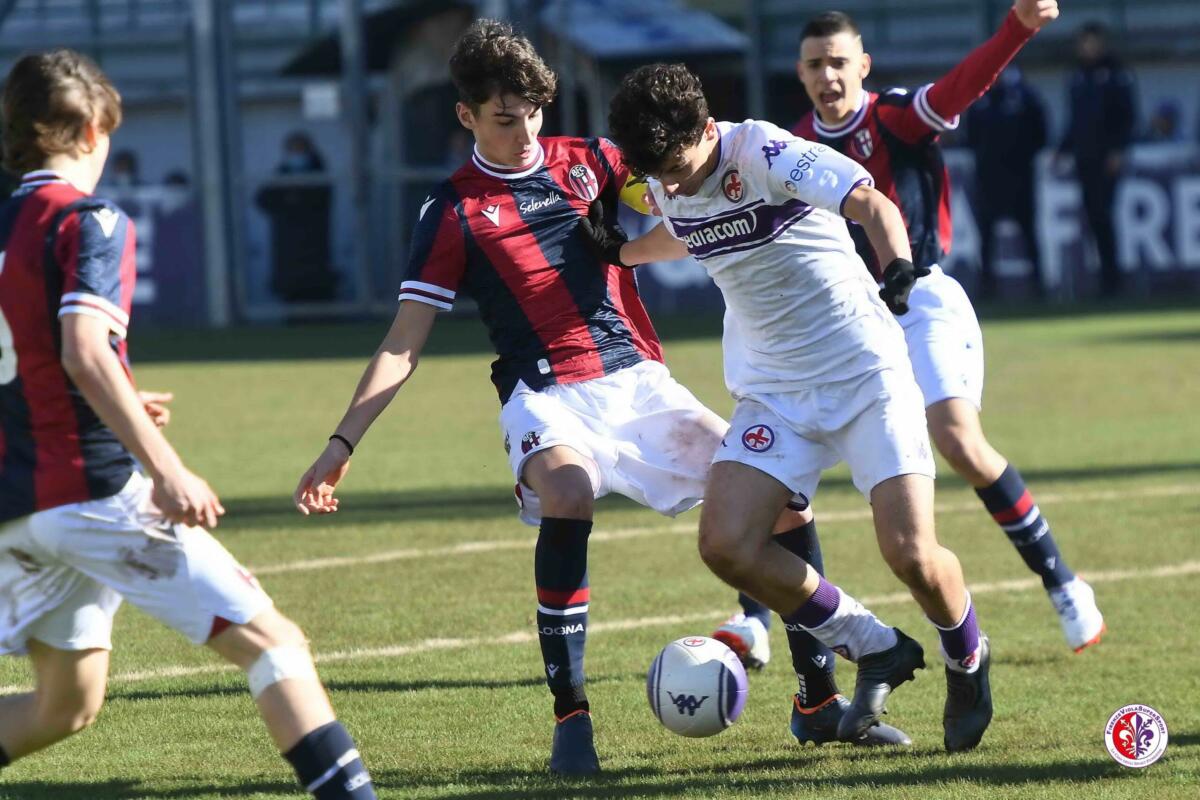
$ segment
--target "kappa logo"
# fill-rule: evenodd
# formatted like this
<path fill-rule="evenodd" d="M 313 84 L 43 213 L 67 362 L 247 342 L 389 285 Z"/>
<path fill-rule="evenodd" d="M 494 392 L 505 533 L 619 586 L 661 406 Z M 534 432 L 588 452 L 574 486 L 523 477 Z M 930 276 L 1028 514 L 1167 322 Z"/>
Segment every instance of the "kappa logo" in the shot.
<path fill-rule="evenodd" d="M 434 199 L 428 196 L 420 208 L 418 220 L 422 220 L 426 212 L 433 203 Z"/>
<path fill-rule="evenodd" d="M 493 204 L 484 208 L 481 213 L 496 226 L 500 227 L 500 208 L 499 204 Z"/>
<path fill-rule="evenodd" d="M 769 169 L 773 164 L 774 159 L 780 155 L 782 151 L 788 147 L 788 143 L 783 141 L 775 140 L 769 140 L 768 144 L 761 147 L 761 149 L 767 162 Z"/>
<path fill-rule="evenodd" d="M 105 237 L 110 239 L 114 232 L 120 216 L 110 208 L 102 208 L 92 212 L 93 217 L 96 219 Z"/>
<path fill-rule="evenodd" d="M 684 694 L 675 695 L 668 691 L 668 695 L 670 699 L 671 703 L 675 705 L 680 715 L 686 714 L 691 717 L 694 717 L 697 710 L 699 710 L 703 703 L 710 696 L 703 696 L 697 699 L 696 695 Z"/>
<path fill-rule="evenodd" d="M 722 190 L 727 199 L 735 203 L 740 202 L 744 195 L 744 184 L 740 178 L 739 171 L 735 168 L 731 168 L 726 172 L 722 178 Z"/>
<path fill-rule="evenodd" d="M 819 668 L 825 668 L 827 661 L 827 657 L 822 654 L 811 657 L 811 661 Z"/>
<path fill-rule="evenodd" d="M 531 431 L 527 433 L 522 437 L 521 444 L 522 453 L 527 454 L 534 448 L 540 446 L 540 437 L 539 432 Z"/>
<path fill-rule="evenodd" d="M 590 202 L 598 197 L 599 187 L 595 174 L 589 166 L 580 163 L 572 165 L 568 173 L 568 181 L 571 191 L 586 202 Z"/>
<path fill-rule="evenodd" d="M 770 449 L 774 442 L 774 434 L 771 428 L 765 425 L 752 425 L 744 431 L 741 437 L 742 444 L 747 449 L 753 452 L 764 452 Z"/>

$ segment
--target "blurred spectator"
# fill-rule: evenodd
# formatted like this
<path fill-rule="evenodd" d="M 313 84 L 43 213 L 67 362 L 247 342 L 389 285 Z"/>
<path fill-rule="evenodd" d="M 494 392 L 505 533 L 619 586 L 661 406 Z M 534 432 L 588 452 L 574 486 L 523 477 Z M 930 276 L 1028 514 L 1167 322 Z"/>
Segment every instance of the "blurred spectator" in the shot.
<path fill-rule="evenodd" d="M 450 170 L 456 170 L 471 158 L 473 152 L 474 140 L 470 133 L 466 130 L 460 127 L 451 132 L 447 144 L 447 148 L 444 163 Z"/>
<path fill-rule="evenodd" d="M 273 292 L 286 302 L 316 302 L 333 300 L 338 280 L 330 262 L 330 231 L 331 187 L 326 177 L 324 160 L 307 134 L 296 130 L 284 139 L 284 152 L 275 174 L 292 179 L 267 183 L 256 195 L 257 205 L 271 218 L 271 242 L 272 254 L 271 287 Z"/>
<path fill-rule="evenodd" d="M 138 160 L 136 154 L 127 149 L 116 152 L 113 156 L 109 166 L 106 182 L 111 186 L 124 188 L 137 186 L 141 184 L 139 175 Z"/>
<path fill-rule="evenodd" d="M 1163 100 L 1157 107 L 1148 122 L 1144 141 L 1151 142 L 1178 142 L 1182 140 L 1182 132 L 1180 124 L 1180 118 L 1181 112 L 1179 104 L 1173 100 Z"/>
<path fill-rule="evenodd" d="M 188 188 L 190 185 L 190 179 L 187 173 L 181 169 L 176 169 L 165 174 L 163 180 L 164 185 L 182 188 Z"/>
<path fill-rule="evenodd" d="M 1035 157 L 1048 142 L 1044 104 L 1016 66 L 1008 66 L 991 90 L 969 108 L 966 116 L 967 142 L 975 156 L 976 190 L 975 207 L 980 236 L 981 272 L 980 289 L 983 296 L 994 296 L 996 288 L 994 265 L 995 241 L 995 223 L 1001 219 L 1012 219 L 1020 228 L 1027 257 L 1032 265 L 1034 290 L 1039 296 L 1044 292 L 1036 226 Z"/>
<path fill-rule="evenodd" d="M 1094 22 L 1082 26 L 1076 40 L 1077 66 L 1069 81 L 1069 122 L 1059 153 L 1073 155 L 1076 176 L 1080 184 L 1085 214 L 1100 257 L 1101 269 L 1100 294 L 1111 297 L 1119 292 L 1121 279 L 1116 257 L 1113 211 L 1117 184 L 1132 137 L 1136 120 L 1135 88 L 1132 74 L 1108 48 L 1106 28 Z"/>

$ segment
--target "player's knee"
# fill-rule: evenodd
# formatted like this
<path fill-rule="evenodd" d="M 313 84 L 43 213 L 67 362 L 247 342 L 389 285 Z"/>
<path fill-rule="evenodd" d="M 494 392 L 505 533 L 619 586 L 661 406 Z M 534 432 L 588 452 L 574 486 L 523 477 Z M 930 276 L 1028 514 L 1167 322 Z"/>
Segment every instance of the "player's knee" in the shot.
<path fill-rule="evenodd" d="M 981 433 L 959 425 L 949 425 L 931 429 L 931 435 L 938 450 L 957 472 L 969 474 L 980 471 L 986 443 L 983 439 Z"/>
<path fill-rule="evenodd" d="M 593 518 L 594 498 L 591 485 L 569 480 L 556 481 L 552 480 L 548 481 L 544 492 L 539 492 L 538 497 L 541 505 L 542 515 L 546 517 L 587 520 Z"/>
<path fill-rule="evenodd" d="M 935 556 L 931 549 L 923 548 L 908 548 L 884 554 L 885 559 L 895 575 L 906 585 L 910 587 L 923 587 L 931 585 L 936 582 L 937 568 Z"/>
<path fill-rule="evenodd" d="M 717 575 L 728 582 L 737 584 L 753 566 L 754 554 L 749 537 L 742 535 L 735 528 L 710 521 L 702 521 L 698 542 L 699 554 L 706 565 Z"/>
<path fill-rule="evenodd" d="M 265 610 L 246 623 L 233 625 L 209 641 L 209 646 L 227 660 L 247 671 L 265 652 L 281 648 L 308 651 L 307 639 L 300 627 L 273 607 Z"/>
<path fill-rule="evenodd" d="M 58 695 L 41 697 L 38 707 L 38 723 L 40 730 L 57 738 L 64 738 L 79 732 L 95 723 L 103 706 L 103 696 L 70 696 Z"/>

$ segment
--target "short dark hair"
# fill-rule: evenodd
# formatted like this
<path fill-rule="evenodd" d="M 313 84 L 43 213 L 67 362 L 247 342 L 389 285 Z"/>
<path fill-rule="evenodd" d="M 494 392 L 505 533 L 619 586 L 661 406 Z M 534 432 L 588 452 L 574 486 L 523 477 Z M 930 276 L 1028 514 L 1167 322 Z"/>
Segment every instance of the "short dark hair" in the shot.
<path fill-rule="evenodd" d="M 1077 36 L 1081 37 L 1086 36 L 1093 36 L 1100 39 L 1107 39 L 1108 33 L 1108 28 L 1103 22 L 1096 20 L 1090 20 L 1079 27 Z"/>
<path fill-rule="evenodd" d="M 849 32 L 856 36 L 861 36 L 860 29 L 852 17 L 844 12 L 836 11 L 826 11 L 809 19 L 802 30 L 800 37 L 800 43 L 809 38 L 822 38 L 845 32 Z"/>
<path fill-rule="evenodd" d="M 39 168 L 49 156 L 75 151 L 83 140 L 86 126 L 94 121 L 109 135 L 119 126 L 122 116 L 120 95 L 100 68 L 89 57 L 69 49 L 58 49 L 49 52 L 25 55 L 14 64 L 8 75 L 0 103 L 2 120 L 3 166 L 11 172 L 21 174 Z"/>
<path fill-rule="evenodd" d="M 473 23 L 457 40 L 449 62 L 451 77 L 462 101 L 476 110 L 495 94 L 513 94 L 539 107 L 546 105 L 554 99 L 557 89 L 557 77 L 538 54 L 528 39 L 516 32 L 510 24 L 488 19 L 480 19 Z"/>
<path fill-rule="evenodd" d="M 682 64 L 657 63 L 641 67 L 626 75 L 610 104 L 609 123 L 611 137 L 621 149 L 626 163 L 636 175 L 652 174 L 664 166 L 668 160 L 683 148 L 691 146 L 700 140 L 709 118 L 709 110 L 700 80 Z"/>

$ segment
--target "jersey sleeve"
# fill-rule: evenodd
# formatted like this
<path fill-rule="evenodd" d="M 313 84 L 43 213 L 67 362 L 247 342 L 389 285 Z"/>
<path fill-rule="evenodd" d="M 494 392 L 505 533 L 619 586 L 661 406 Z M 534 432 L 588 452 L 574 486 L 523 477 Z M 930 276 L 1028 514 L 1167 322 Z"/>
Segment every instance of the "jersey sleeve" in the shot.
<path fill-rule="evenodd" d="M 466 263 L 464 237 L 455 204 L 435 193 L 423 202 L 416 227 L 413 234 L 406 277 L 402 282 L 399 301 L 411 300 L 432 305 L 441 310 L 451 309 L 464 273 Z"/>
<path fill-rule="evenodd" d="M 114 335 L 121 339 L 126 338 L 136 275 L 136 244 L 133 224 L 126 214 L 113 204 L 103 201 L 81 205 L 67 214 L 55 233 L 54 250 L 57 261 L 63 273 L 63 288 L 58 311 L 59 319 L 69 314 L 83 314 L 103 320 Z"/>
<path fill-rule="evenodd" d="M 841 215 L 846 199 L 853 190 L 861 185 L 873 185 L 873 179 L 861 165 L 826 145 L 800 138 L 768 123 L 754 123 L 754 131 L 747 143 L 759 152 L 748 152 L 749 160 L 764 177 L 772 195 L 777 199 L 799 200 L 812 206 Z"/>
<path fill-rule="evenodd" d="M 880 123 L 904 141 L 913 143 L 958 127 L 960 115 L 990 88 L 1000 73 L 1036 31 L 1025 27 L 1011 9 L 1000 28 L 993 36 L 973 50 L 947 74 L 933 83 L 922 86 L 910 95 L 902 90 L 885 93 L 877 105 Z"/>

